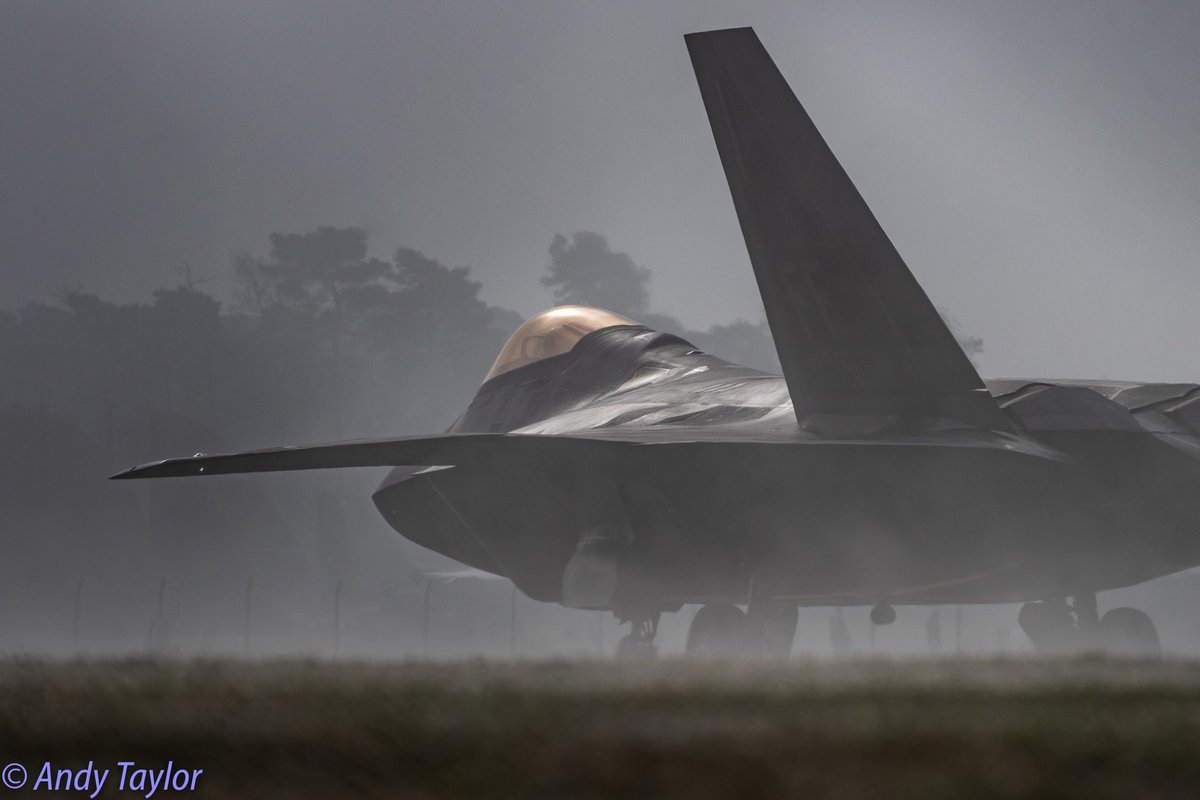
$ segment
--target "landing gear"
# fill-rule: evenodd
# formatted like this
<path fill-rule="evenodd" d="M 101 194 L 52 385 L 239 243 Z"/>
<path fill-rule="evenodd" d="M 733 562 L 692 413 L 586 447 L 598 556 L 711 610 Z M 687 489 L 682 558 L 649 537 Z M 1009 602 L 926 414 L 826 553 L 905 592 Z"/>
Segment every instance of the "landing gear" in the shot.
<path fill-rule="evenodd" d="M 1126 607 L 1119 607 L 1107 611 L 1099 622 L 1099 632 L 1106 652 L 1116 655 L 1129 657 L 1152 658 L 1161 657 L 1162 651 L 1156 628 L 1148 615 L 1137 609 Z"/>
<path fill-rule="evenodd" d="M 798 610 L 794 605 L 752 602 L 746 612 L 731 604 L 709 604 L 700 608 L 693 617 L 689 630 L 686 646 L 687 655 L 700 658 L 720 659 L 737 658 L 786 658 L 790 655 L 798 619 Z"/>
<path fill-rule="evenodd" d="M 1025 604 L 1019 613 L 1018 622 L 1039 654 L 1059 655 L 1084 651 L 1097 651 L 1117 656 L 1152 658 L 1161 657 L 1161 647 L 1156 629 L 1151 619 L 1142 611 L 1127 607 L 1113 608 L 1100 617 L 1097 611 L 1095 595 L 1090 593 L 1077 596 L 1073 605 L 1068 605 L 1063 598 Z"/>
<path fill-rule="evenodd" d="M 656 636 L 660 615 L 657 611 L 652 614 L 632 617 L 630 632 L 619 640 L 616 653 L 617 661 L 651 661 L 657 656 L 657 649 L 652 642 Z"/>
<path fill-rule="evenodd" d="M 688 634 L 686 646 L 687 655 L 701 658 L 718 659 L 744 656 L 754 644 L 751 625 L 745 613 L 735 606 L 727 604 L 709 604 L 700 608 L 693 617 Z"/>
<path fill-rule="evenodd" d="M 873 625 L 879 626 L 890 625 L 896 620 L 896 613 L 894 607 L 886 603 L 881 603 L 871 608 L 870 614 L 870 620 Z"/>
<path fill-rule="evenodd" d="M 775 659 L 787 659 L 791 653 L 798 621 L 798 608 L 794 605 L 777 604 L 773 603 L 758 605 L 752 603 L 748 609 L 747 617 L 751 625 L 752 633 L 757 634 L 759 652 L 763 657 Z"/>
<path fill-rule="evenodd" d="M 1060 655 L 1081 649 L 1082 636 L 1077 626 L 1071 607 L 1062 598 L 1038 602 L 1026 603 L 1021 609 L 1018 615 L 1018 624 L 1030 639 L 1036 652 L 1043 655 Z"/>

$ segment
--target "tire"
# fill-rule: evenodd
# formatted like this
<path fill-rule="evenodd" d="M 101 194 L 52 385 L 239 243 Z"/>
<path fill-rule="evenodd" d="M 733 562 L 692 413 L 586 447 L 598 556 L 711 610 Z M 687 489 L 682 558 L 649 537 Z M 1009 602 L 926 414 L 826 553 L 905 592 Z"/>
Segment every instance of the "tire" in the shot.
<path fill-rule="evenodd" d="M 1104 614 L 1099 624 L 1100 643 L 1105 653 L 1122 657 L 1157 659 L 1162 657 L 1162 649 L 1156 628 L 1153 622 L 1145 612 L 1129 607 L 1119 607 L 1110 610 Z"/>
<path fill-rule="evenodd" d="M 700 608 L 693 617 L 689 630 L 686 647 L 687 655 L 698 658 L 723 659 L 754 655 L 748 618 L 737 606 L 723 604 L 710 604 Z"/>

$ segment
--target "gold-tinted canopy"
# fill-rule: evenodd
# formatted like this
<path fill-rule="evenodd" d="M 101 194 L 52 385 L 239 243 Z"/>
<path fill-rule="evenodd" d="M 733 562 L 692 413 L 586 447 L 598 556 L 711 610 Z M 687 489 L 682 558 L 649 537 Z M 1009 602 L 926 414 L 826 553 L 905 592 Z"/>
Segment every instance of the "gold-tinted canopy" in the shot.
<path fill-rule="evenodd" d="M 593 331 L 612 326 L 636 324 L 631 320 L 606 310 L 581 306 L 559 306 L 542 312 L 524 322 L 512 335 L 501 351 L 487 375 L 485 381 L 525 365 L 570 351 L 580 339 Z"/>

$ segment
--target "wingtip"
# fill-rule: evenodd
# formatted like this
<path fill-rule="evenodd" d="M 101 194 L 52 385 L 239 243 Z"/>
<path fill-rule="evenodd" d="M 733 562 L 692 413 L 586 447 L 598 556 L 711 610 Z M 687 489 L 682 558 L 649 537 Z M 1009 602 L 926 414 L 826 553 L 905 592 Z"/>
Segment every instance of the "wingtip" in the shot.
<path fill-rule="evenodd" d="M 159 472 L 161 468 L 170 463 L 171 459 L 140 464 L 109 476 L 108 480 L 120 480 L 137 479 L 162 476 Z M 202 468 L 199 472 L 203 472 Z"/>
<path fill-rule="evenodd" d="M 111 475 L 108 478 L 108 480 L 125 480 L 140 477 L 138 474 L 140 467 L 132 467 Z"/>

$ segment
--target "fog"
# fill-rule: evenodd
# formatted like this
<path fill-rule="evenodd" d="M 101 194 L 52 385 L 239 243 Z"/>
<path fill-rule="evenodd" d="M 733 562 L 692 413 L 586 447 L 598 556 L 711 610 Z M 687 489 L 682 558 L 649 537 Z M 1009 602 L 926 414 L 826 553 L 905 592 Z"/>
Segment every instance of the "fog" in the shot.
<path fill-rule="evenodd" d="M 595 269 L 645 267 L 652 279 L 629 278 L 634 305 L 615 309 L 684 334 L 722 357 L 770 368 L 761 305 L 681 35 L 691 31 L 752 24 L 930 297 L 984 347 L 973 355 L 983 376 L 1198 380 L 1195 253 L 1200 242 L 1200 7 L 1187 2 L 1059 2 L 1055 3 L 579 3 L 201 4 L 8 2 L 0 12 L 0 153 L 0 504 L 7 554 L 1 569 L 0 652 L 293 652 L 413 656 L 592 654 L 610 651 L 620 633 L 613 618 L 543 606 L 401 539 L 376 516 L 368 497 L 382 475 L 370 470 L 116 486 L 102 478 L 137 461 L 202 451 L 441 430 L 456 417 L 515 324 L 556 300 L 549 270 L 553 237 L 596 232 Z M 352 232 L 343 262 L 387 274 L 386 298 L 339 276 L 351 310 L 334 319 L 316 281 L 286 284 L 278 270 L 304 263 L 321 230 Z M 1027 652 L 1013 607 L 938 611 L 945 650 Z M 1200 635 L 1184 612 L 1200 587 L 1186 574 L 1122 594 L 1154 613 L 1168 651 L 1200 651 Z M 928 653 L 928 609 L 901 609 L 897 626 L 872 632 L 863 609 L 846 610 L 855 653 Z M 802 610 L 796 653 L 830 654 L 830 610 Z M 663 622 L 663 650 L 680 649 L 687 613 Z M 956 614 L 966 614 L 968 633 L 955 637 Z"/>

